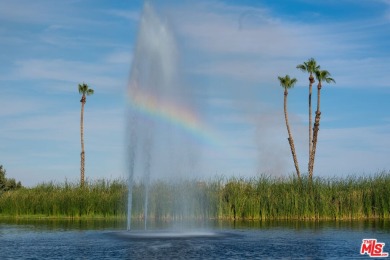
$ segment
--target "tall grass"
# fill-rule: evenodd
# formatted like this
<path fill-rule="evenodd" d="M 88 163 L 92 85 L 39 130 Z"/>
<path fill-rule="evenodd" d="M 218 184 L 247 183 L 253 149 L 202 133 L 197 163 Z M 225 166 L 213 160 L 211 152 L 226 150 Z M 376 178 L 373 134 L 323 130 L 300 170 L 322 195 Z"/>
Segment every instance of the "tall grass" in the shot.
<path fill-rule="evenodd" d="M 308 179 L 304 179 L 300 183 L 296 178 L 292 178 L 285 180 L 280 180 L 263 177 L 256 179 L 244 180 L 246 179 L 232 179 L 225 185 L 223 190 L 225 205 L 223 215 L 229 218 L 252 219 L 349 219 L 376 218 L 390 218 L 390 174 L 384 172 L 371 177 L 349 177 L 341 179 L 337 179 L 315 178 L 311 183 Z"/>
<path fill-rule="evenodd" d="M 124 217 L 126 206 L 124 197 L 127 191 L 124 181 L 113 181 L 100 180 L 90 183 L 86 183 L 84 189 L 77 183 L 72 183 L 66 182 L 62 184 L 57 184 L 52 182 L 40 184 L 33 188 L 22 188 L 18 190 L 6 192 L 0 196 L 0 215 L 11 216 L 28 216 L 68 218 L 93 217 Z"/>
<path fill-rule="evenodd" d="M 162 181 L 156 181 L 151 185 L 150 190 L 148 207 L 149 217 L 155 219 L 259 219 L 263 220 L 280 219 L 347 219 L 390 218 L 390 172 L 382 172 L 373 176 L 367 177 L 323 178 L 314 178 L 312 182 L 305 178 L 300 181 L 294 177 L 277 179 L 265 176 L 254 178 L 220 178 L 205 182 L 196 180 L 170 183 Z M 102 179 L 94 182 L 87 182 L 83 189 L 78 183 L 67 183 L 57 184 L 52 182 L 38 185 L 33 188 L 23 188 L 18 190 L 6 192 L 0 195 L 0 216 L 27 217 L 25 216 L 64 218 L 124 218 L 127 211 L 127 189 L 125 180 L 106 181 Z M 136 183 L 133 189 L 132 217 L 142 219 L 144 212 L 144 184 Z"/>

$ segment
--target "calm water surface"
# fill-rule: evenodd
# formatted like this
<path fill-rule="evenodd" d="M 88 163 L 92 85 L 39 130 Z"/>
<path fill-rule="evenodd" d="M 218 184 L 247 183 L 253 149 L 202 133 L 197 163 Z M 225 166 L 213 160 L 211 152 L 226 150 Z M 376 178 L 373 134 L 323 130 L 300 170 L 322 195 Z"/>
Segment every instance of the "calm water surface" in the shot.
<path fill-rule="evenodd" d="M 386 253 L 390 251 L 390 223 L 386 221 L 338 222 L 222 222 L 195 224 L 198 228 L 186 229 L 180 224 L 168 229 L 167 224 L 157 223 L 150 223 L 151 230 L 145 231 L 141 230 L 142 222 L 135 226 L 135 230 L 130 232 L 124 231 L 126 224 L 122 222 L 88 221 L 16 221 L 0 219 L 0 259 L 370 259 L 367 255 L 361 256 L 359 252 L 361 243 L 363 238 L 376 238 L 380 242 L 386 243 L 385 248 Z"/>

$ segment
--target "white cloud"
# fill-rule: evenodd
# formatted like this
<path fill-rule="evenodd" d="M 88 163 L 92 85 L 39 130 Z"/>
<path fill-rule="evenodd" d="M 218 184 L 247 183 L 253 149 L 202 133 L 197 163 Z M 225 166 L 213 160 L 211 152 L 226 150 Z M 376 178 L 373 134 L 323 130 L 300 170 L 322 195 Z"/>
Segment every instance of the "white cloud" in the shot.
<path fill-rule="evenodd" d="M 332 70 L 332 77 L 336 79 L 337 87 L 352 87 L 354 88 L 359 87 L 363 88 L 382 87 L 390 87 L 390 76 L 387 72 L 390 66 L 390 62 L 388 58 L 369 58 L 355 59 L 351 59 L 347 58 L 343 59 L 336 59 L 327 61 L 327 65 L 326 69 Z"/>
<path fill-rule="evenodd" d="M 390 152 L 390 125 L 385 125 L 381 126 L 374 126 L 350 128 L 321 129 L 319 133 L 319 140 L 317 148 L 317 155 L 315 171 L 324 176 L 331 176 L 338 175 L 370 173 L 390 168 L 389 161 L 387 157 Z"/>
<path fill-rule="evenodd" d="M 21 180 L 24 185 L 30 185 L 45 181 L 56 180 L 61 181 L 65 178 L 78 180 L 79 170 L 80 136 L 80 113 L 79 108 L 71 111 L 55 112 L 51 114 L 27 114 L 9 118 L 3 122 L 0 143 L 3 151 L 2 162 L 13 178 Z M 109 172 L 115 179 L 123 174 L 124 162 L 124 112 L 120 109 L 90 109 L 87 104 L 85 111 L 84 125 L 85 137 L 85 144 L 87 155 L 86 167 L 88 176 L 93 179 L 98 177 L 107 176 Z"/>
<path fill-rule="evenodd" d="M 21 22 L 31 24 L 31 23 L 38 24 L 47 24 L 51 25 L 55 20 L 56 25 L 62 26 L 67 25 L 78 26 L 78 28 L 95 25 L 99 22 L 86 18 L 88 17 L 88 12 L 82 12 L 83 9 L 77 8 L 77 1 L 67 1 L 55 2 L 40 0 L 33 1 L 19 0 L 12 1 L 0 1 L 0 16 L 2 20 L 13 22 Z"/>
<path fill-rule="evenodd" d="M 113 10 L 104 11 L 107 12 L 109 14 L 122 18 L 124 18 L 128 20 L 137 22 L 140 18 L 140 14 L 138 11 L 128 10 L 127 11 L 121 10 L 117 10 L 111 9 Z"/>
<path fill-rule="evenodd" d="M 383 3 L 387 6 L 387 7 L 385 11 L 384 17 L 387 22 L 390 22 L 390 0 L 378 0 Z"/>
<path fill-rule="evenodd" d="M 8 122 L 4 124 L 3 130 L 4 136 L 11 139 L 38 140 L 43 140 L 64 141 L 72 139 L 79 132 L 80 122 L 80 111 L 74 109 L 70 112 L 58 112 L 50 115 L 34 114 L 8 120 Z M 116 133 L 121 132 L 124 128 L 122 121 L 124 118 L 124 114 L 122 110 L 118 109 L 91 109 L 86 106 L 85 111 L 85 127 L 88 131 L 90 135 L 95 136 L 108 135 L 111 133 Z"/>
<path fill-rule="evenodd" d="M 77 132 L 77 128 L 79 117 L 77 112 L 66 112 L 66 113 L 47 115 L 26 115 L 20 118 L 10 119 L 8 123 L 4 124 L 4 137 L 10 140 L 41 140 L 62 141 L 66 141 Z"/>
<path fill-rule="evenodd" d="M 267 57 L 297 57 L 313 53 L 321 53 L 325 49 L 330 53 L 340 53 L 353 47 L 351 42 L 346 43 L 335 30 L 339 24 L 321 25 L 310 25 L 274 18 L 270 11 L 263 9 L 259 9 L 241 6 L 237 7 L 229 6 L 229 12 L 226 12 L 227 6 L 221 4 L 217 5 L 197 4 L 199 5 L 192 5 L 190 9 L 178 9 L 177 15 L 180 21 L 177 25 L 179 32 L 189 38 L 189 43 L 194 47 L 210 52 L 217 53 L 249 55 L 257 55 L 262 58 Z M 252 14 L 245 18 L 247 13 Z"/>
<path fill-rule="evenodd" d="M 44 5 L 38 1 L 30 2 L 32 1 L 2 1 L 0 4 L 0 14 L 2 18 L 7 20 L 14 21 L 37 22 L 41 22 L 50 20 L 54 21 L 55 14 L 53 13 L 53 9 L 55 6 L 48 7 L 48 5 Z M 59 7 L 58 5 L 56 9 Z"/>
<path fill-rule="evenodd" d="M 180 34 L 187 39 L 185 45 L 190 47 L 189 52 L 202 52 L 209 57 L 201 62 L 197 62 L 197 56 L 191 59 L 191 65 L 187 68 L 193 73 L 214 76 L 221 76 L 253 82 L 264 82 L 269 83 L 275 81 L 276 71 L 300 76 L 295 68 L 296 64 L 306 60 L 310 57 L 315 57 L 323 67 L 333 72 L 339 87 L 381 87 L 388 86 L 390 79 L 386 68 L 390 66 L 388 57 L 380 57 L 372 39 L 384 32 L 375 34 L 379 26 L 383 26 L 375 20 L 336 22 L 329 21 L 325 24 L 307 24 L 275 18 L 270 10 L 230 6 L 219 4 L 202 4 L 193 4 L 190 9 L 178 7 L 177 18 L 180 22 L 176 25 Z M 253 17 L 241 18 L 245 12 L 254 13 Z M 245 23 L 245 27 L 239 26 L 243 19 Z"/>
<path fill-rule="evenodd" d="M 3 92 L 0 96 L 1 109 L 0 110 L 0 117 L 18 116 L 23 115 L 27 113 L 32 113 L 40 111 L 47 107 L 48 104 L 41 99 L 36 99 L 25 97 L 19 96 L 19 97 L 15 99 L 14 97 L 9 95 Z"/>
<path fill-rule="evenodd" d="M 102 63 L 101 64 L 77 61 L 70 61 L 58 59 L 30 59 L 16 62 L 17 67 L 15 73 L 14 78 L 20 78 L 40 80 L 55 80 L 65 82 L 69 82 L 74 85 L 80 82 L 87 82 L 92 85 L 98 87 L 100 91 L 106 91 L 123 89 L 127 82 L 127 78 L 119 78 L 114 73 L 114 69 Z"/>
<path fill-rule="evenodd" d="M 239 13 L 231 15 L 220 13 L 213 13 L 212 12 L 192 12 L 180 13 L 185 17 L 184 21 L 178 25 L 180 32 L 190 38 L 191 45 L 209 52 L 220 53 L 243 54 L 254 54 L 268 56 L 274 54 L 281 56 L 295 56 L 294 50 L 298 50 L 298 44 L 292 36 L 292 31 L 277 24 L 272 24 L 268 23 L 262 24 L 254 28 L 242 29 L 239 28 Z M 292 48 L 288 49 L 285 48 L 287 41 Z M 298 32 L 295 29 L 294 34 Z"/>
<path fill-rule="evenodd" d="M 132 59 L 132 53 L 128 51 L 122 51 L 120 52 L 115 52 L 110 54 L 106 57 L 106 61 L 109 63 L 121 64 L 130 66 Z"/>
<path fill-rule="evenodd" d="M 219 61 L 214 61 L 209 63 L 199 64 L 195 65 L 189 72 L 195 74 L 199 74 L 211 76 L 222 76 L 228 78 L 236 79 L 254 83 L 255 82 L 268 83 L 266 84 L 275 83 L 278 71 L 289 74 L 297 72 L 295 68 L 296 65 L 294 61 L 274 59 L 275 60 L 267 59 L 259 59 L 257 62 L 252 59 L 245 60 L 241 59 L 240 60 L 232 58 L 227 60 Z M 276 71 L 275 68 L 279 68 Z"/>

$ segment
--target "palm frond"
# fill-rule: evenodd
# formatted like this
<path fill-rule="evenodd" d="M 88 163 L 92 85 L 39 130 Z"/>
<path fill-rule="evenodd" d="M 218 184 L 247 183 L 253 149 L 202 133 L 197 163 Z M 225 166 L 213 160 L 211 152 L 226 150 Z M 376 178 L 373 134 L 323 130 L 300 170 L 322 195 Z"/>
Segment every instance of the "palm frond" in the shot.
<path fill-rule="evenodd" d="M 80 94 L 84 93 L 85 91 L 85 84 L 79 84 L 78 86 L 78 90 Z"/>
<path fill-rule="evenodd" d="M 317 71 L 316 71 L 315 75 L 318 81 L 321 82 L 326 81 L 324 82 L 331 83 L 335 83 L 335 80 L 329 76 L 331 76 L 331 75 L 329 71 L 325 70 L 319 70 Z"/>
<path fill-rule="evenodd" d="M 283 82 L 284 84 L 284 78 L 280 76 L 278 76 L 278 80 L 279 80 L 281 87 Z"/>
<path fill-rule="evenodd" d="M 315 73 L 318 69 L 319 71 L 320 67 L 319 64 L 318 66 L 316 60 L 314 58 L 310 58 L 307 62 L 308 70 L 309 73 Z"/>
<path fill-rule="evenodd" d="M 297 65 L 296 68 L 302 71 L 303 72 L 314 73 L 321 68 L 319 66 L 314 58 L 310 58 L 307 62 L 305 62 L 302 64 Z"/>
<path fill-rule="evenodd" d="M 278 81 L 279 79 L 280 84 L 283 88 L 287 88 L 288 89 L 294 87 L 295 83 L 296 85 L 297 79 L 295 78 L 290 78 L 290 76 L 288 75 L 284 76 L 286 77 L 282 77 L 278 76 Z"/>
<path fill-rule="evenodd" d="M 92 89 L 88 89 L 86 93 L 88 95 L 90 95 L 94 94 L 94 90 Z"/>
<path fill-rule="evenodd" d="M 92 95 L 94 92 L 94 90 L 89 88 L 89 86 L 85 83 L 81 83 L 83 84 L 78 84 L 78 89 L 79 93 L 85 95 L 85 94 L 88 95 Z"/>
<path fill-rule="evenodd" d="M 296 85 L 297 79 L 296 78 L 292 78 L 290 81 L 291 88 L 292 87 L 294 87 L 295 83 Z"/>
<path fill-rule="evenodd" d="M 321 70 L 317 70 L 316 72 L 315 70 L 314 76 L 315 74 L 315 78 L 319 81 L 322 81 Z"/>
<path fill-rule="evenodd" d="M 307 70 L 307 66 L 306 68 L 305 62 L 304 64 L 300 64 L 295 67 L 303 72 L 306 72 Z"/>
<path fill-rule="evenodd" d="M 336 83 L 336 81 L 332 78 L 327 78 L 325 81 L 328 83 Z"/>

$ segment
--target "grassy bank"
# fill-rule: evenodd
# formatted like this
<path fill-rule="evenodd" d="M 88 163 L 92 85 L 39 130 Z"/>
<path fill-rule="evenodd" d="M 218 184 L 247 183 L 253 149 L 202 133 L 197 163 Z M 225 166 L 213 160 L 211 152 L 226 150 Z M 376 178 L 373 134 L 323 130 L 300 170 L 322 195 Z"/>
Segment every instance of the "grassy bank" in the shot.
<path fill-rule="evenodd" d="M 51 182 L 38 185 L 32 188 L 23 188 L 13 191 L 6 192 L 0 195 L 0 216 L 37 217 L 68 218 L 80 218 L 91 217 L 95 218 L 120 217 L 124 217 L 126 205 L 124 196 L 127 194 L 127 189 L 123 181 L 111 181 L 100 180 L 88 184 L 82 189 L 79 184 L 66 182 L 62 184 L 58 184 Z"/>
<path fill-rule="evenodd" d="M 174 183 L 170 183 L 159 181 L 153 183 L 149 189 L 148 208 L 148 217 L 155 219 L 182 219 L 186 218 L 209 219 L 260 219 L 264 220 L 283 219 L 347 219 L 390 218 L 390 172 L 383 172 L 371 177 L 350 177 L 339 179 L 315 178 L 311 184 L 306 178 L 299 182 L 296 178 L 276 179 L 262 176 L 257 178 L 247 179 L 240 178 L 218 179 L 206 182 L 192 181 L 185 181 Z M 48 183 L 39 185 L 33 188 L 22 188 L 18 190 L 5 192 L 0 195 L 0 216 L 15 217 L 84 218 L 116 218 L 125 219 L 127 210 L 127 191 L 126 182 L 118 180 L 114 181 L 101 180 L 87 183 L 85 188 L 80 188 L 78 184 L 66 182 L 62 184 Z M 142 219 L 144 210 L 144 195 L 145 186 L 141 183 L 136 183 L 133 189 L 132 217 Z"/>

